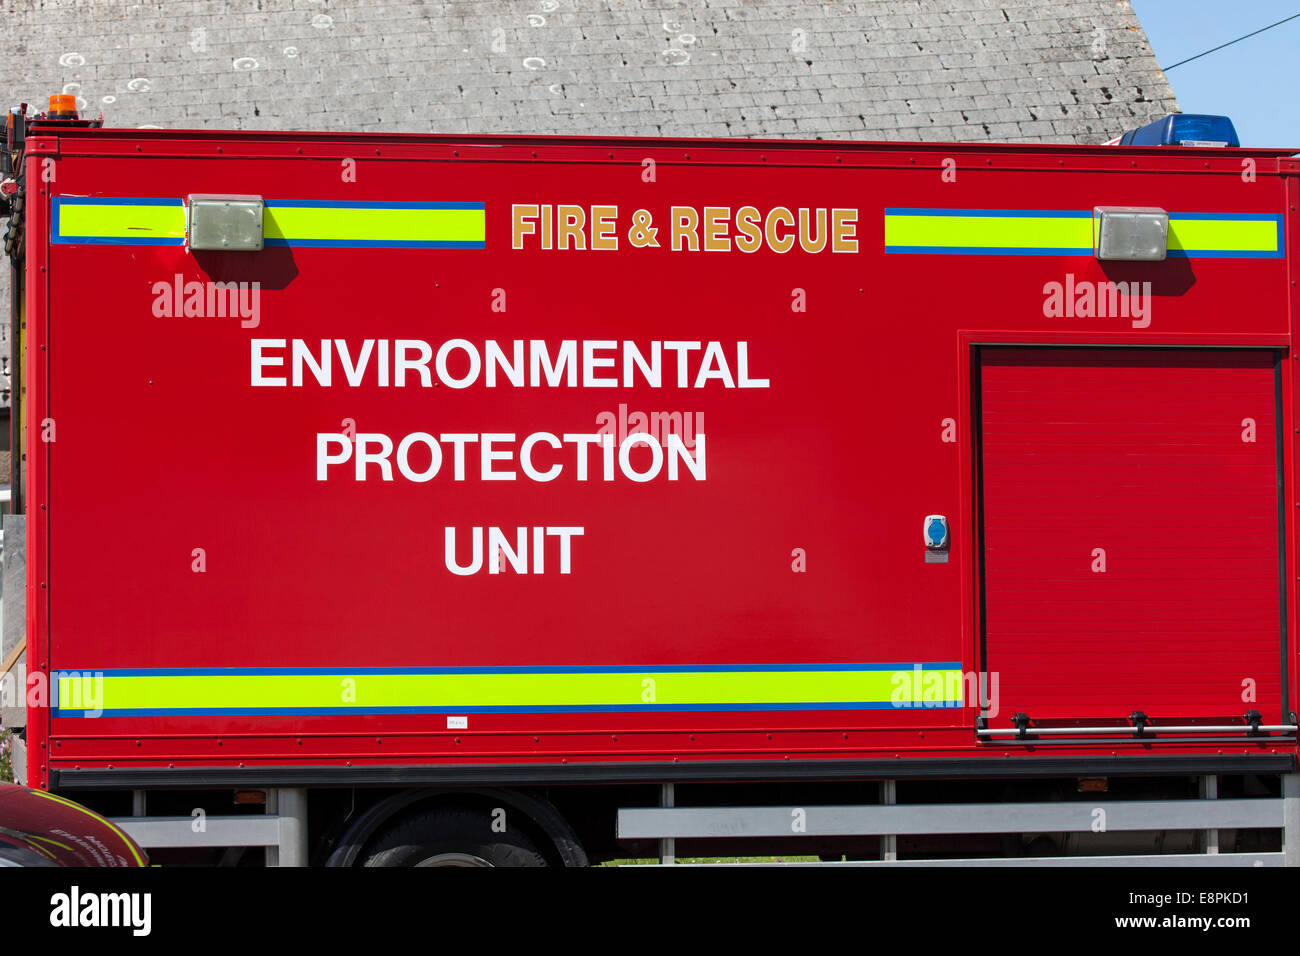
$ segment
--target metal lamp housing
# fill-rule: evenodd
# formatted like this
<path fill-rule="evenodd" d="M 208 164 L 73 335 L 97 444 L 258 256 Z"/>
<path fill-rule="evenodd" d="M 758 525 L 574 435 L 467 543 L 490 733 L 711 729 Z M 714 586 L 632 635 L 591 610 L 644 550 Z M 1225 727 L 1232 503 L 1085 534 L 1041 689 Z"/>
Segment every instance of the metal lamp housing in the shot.
<path fill-rule="evenodd" d="M 261 251 L 264 241 L 264 204 L 261 196 L 211 195 L 192 195 L 187 198 L 186 236 L 189 249 L 197 251 Z"/>
<path fill-rule="evenodd" d="M 1154 207 L 1096 206 L 1093 212 L 1093 250 L 1096 258 L 1105 261 L 1162 261 L 1166 258 L 1168 242 L 1168 215 L 1165 210 Z"/>

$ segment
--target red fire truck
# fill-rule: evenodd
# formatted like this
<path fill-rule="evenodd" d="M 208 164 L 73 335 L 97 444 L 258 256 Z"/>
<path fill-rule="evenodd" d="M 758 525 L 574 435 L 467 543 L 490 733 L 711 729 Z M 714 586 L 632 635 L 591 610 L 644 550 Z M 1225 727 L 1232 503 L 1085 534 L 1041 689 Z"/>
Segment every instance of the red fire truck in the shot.
<path fill-rule="evenodd" d="M 1285 150 L 1243 149 L 1222 119 L 1177 116 L 1104 147 L 109 129 L 57 110 L 9 113 L 6 194 L 14 272 L 15 517 L 25 536 L 26 584 L 5 588 L 6 615 L 25 603 L 24 780 L 112 815 L 154 858 L 335 865 L 567 864 L 635 858 L 794 856 L 879 863 L 988 860 L 1300 863 L 1300 779 L 1297 775 L 1296 311 L 1300 164 Z"/>

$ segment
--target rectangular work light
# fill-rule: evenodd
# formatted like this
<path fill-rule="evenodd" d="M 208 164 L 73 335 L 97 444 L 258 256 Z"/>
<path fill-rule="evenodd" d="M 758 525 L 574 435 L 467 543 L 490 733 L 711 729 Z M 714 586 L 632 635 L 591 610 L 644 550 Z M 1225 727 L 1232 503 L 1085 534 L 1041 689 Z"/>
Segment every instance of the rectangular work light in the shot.
<path fill-rule="evenodd" d="M 1163 209 L 1151 207 L 1098 206 L 1093 209 L 1093 250 L 1096 258 L 1105 261 L 1162 261 L 1166 258 L 1168 237 L 1168 214 Z"/>
<path fill-rule="evenodd" d="M 186 199 L 186 236 L 189 249 L 200 251 L 260 251 L 263 247 L 263 199 L 259 196 L 237 195 L 192 195 Z"/>

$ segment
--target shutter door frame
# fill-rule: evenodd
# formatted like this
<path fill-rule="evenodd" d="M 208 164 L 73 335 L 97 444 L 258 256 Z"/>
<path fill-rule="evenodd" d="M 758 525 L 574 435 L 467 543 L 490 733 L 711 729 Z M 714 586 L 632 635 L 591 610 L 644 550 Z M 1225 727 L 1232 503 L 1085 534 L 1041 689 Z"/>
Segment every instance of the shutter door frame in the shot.
<path fill-rule="evenodd" d="M 984 358 L 990 353 L 1025 352 L 1046 353 L 1066 351 L 1081 352 L 1154 353 L 1171 352 L 1216 354 L 1246 352 L 1271 356 L 1274 411 L 1275 471 L 1277 535 L 1278 639 L 1279 701 L 1257 701 L 1264 724 L 1291 723 L 1290 700 L 1288 576 L 1286 521 L 1285 431 L 1283 373 L 1286 349 L 1279 345 L 1238 346 L 1223 344 L 1190 345 L 1178 343 L 1137 345 L 1126 343 L 997 342 L 969 341 L 972 506 L 975 523 L 975 619 L 978 671 L 989 672 L 987 597 L 988 580 L 986 522 L 984 442 Z M 1036 745 L 1073 742 L 1049 737 L 1032 740 Z M 1000 726 L 1012 717 L 1002 707 L 996 721 Z M 987 723 L 981 707 L 980 728 Z M 1242 710 L 1252 709 L 1252 705 L 1243 703 Z"/>

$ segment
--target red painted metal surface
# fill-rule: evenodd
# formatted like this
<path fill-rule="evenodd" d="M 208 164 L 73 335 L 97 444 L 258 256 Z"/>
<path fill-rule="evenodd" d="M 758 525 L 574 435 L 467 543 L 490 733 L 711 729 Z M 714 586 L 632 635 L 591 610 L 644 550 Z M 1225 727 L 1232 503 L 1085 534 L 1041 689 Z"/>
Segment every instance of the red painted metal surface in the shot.
<path fill-rule="evenodd" d="M 38 182 L 41 157 L 57 157 L 56 196 L 180 197 L 193 193 L 254 194 L 282 199 L 483 201 L 488 234 L 485 250 L 270 248 L 254 259 L 194 255 L 170 246 L 47 245 L 46 200 L 29 201 L 29 421 L 57 420 L 58 442 L 45 444 L 30 427 L 29 628 L 41 669 L 476 666 L 745 666 L 941 660 L 981 669 L 979 538 L 975 523 L 971 347 L 989 343 L 1212 347 L 1290 344 L 1294 230 L 1278 153 L 1256 152 L 1258 181 L 1243 185 L 1239 155 L 1222 151 L 761 143 L 97 131 L 29 139 L 28 182 Z M 480 714 L 461 732 L 434 715 L 32 717 L 32 781 L 44 782 L 48 768 L 268 765 L 1005 755 L 1005 747 L 976 740 L 974 706 L 954 709 Z M 249 339 L 280 338 L 711 340 L 748 343 L 752 375 L 771 378 L 771 389 L 257 389 L 249 386 Z M 700 413 L 709 437 L 707 482 L 316 483 L 311 438 L 352 418 L 360 431 L 588 431 L 618 409 Z M 885 254 L 885 207 L 1087 209 L 1099 203 L 1287 216 L 1288 259 L 1186 259 L 1105 269 L 1089 257 Z M 856 254 L 511 250 L 510 205 L 521 201 L 653 209 L 659 226 L 669 205 L 858 207 Z M 445 525 L 583 525 L 571 575 L 452 577 L 442 566 Z M 228 320 L 160 319 L 150 313 L 152 283 L 173 277 L 260 281 L 263 319 L 255 331 Z M 1074 279 L 1152 281 L 1156 318 L 1145 330 L 1113 318 L 1047 318 L 1044 283 Z M 1167 653 L 1130 662 L 1127 689 L 1157 692 L 1179 713 L 1221 714 L 1220 690 L 1168 689 Z M 1246 563 L 1222 557 L 1254 612 L 1277 605 L 1276 539 Z M 1295 743 L 1064 744 L 1052 754 L 1295 751 Z M 948 564 L 925 563 L 919 525 L 932 512 L 952 519 L 953 551 Z M 1280 701 L 1281 647 L 1259 686 L 1270 720 L 1295 706 L 1295 678 Z M 1263 443 L 1272 442 L 1271 365 L 1266 384 L 1248 377 Z M 1220 540 L 1245 550 L 1226 502 L 1210 500 Z M 1183 650 L 1203 678 L 1206 647 L 1238 639 L 1226 628 Z M 1166 600 L 1202 600 L 1200 582 L 1159 578 Z M 1293 435 L 1292 385 L 1284 375 L 1282 429 Z M 1009 675 L 1031 675 L 1037 649 L 1006 664 Z M 191 572 L 193 548 L 206 549 L 207 573 Z M 356 159 L 356 182 L 340 179 L 342 160 Z M 807 573 L 792 572 L 794 548 L 806 551 Z M 644 182 L 644 158 L 657 159 L 656 181 Z M 507 310 L 493 311 L 494 289 L 506 289 Z M 947 157 L 957 158 L 957 181 L 943 177 Z M 1263 480 L 1252 458 L 1243 487 Z M 1287 501 L 1295 496 L 1287 449 Z"/>
<path fill-rule="evenodd" d="M 1125 721 L 1135 710 L 1172 725 L 1209 717 L 1223 724 L 1253 708 L 1282 723 L 1279 574 L 1279 505 L 1275 351 L 985 349 L 980 355 L 987 668 L 1001 674 L 1002 726 L 1018 711 L 1041 723 L 1074 719 Z"/>
<path fill-rule="evenodd" d="M 30 516 L 27 532 L 28 557 L 26 598 L 27 666 L 29 689 L 35 673 L 40 697 L 28 690 L 28 783 L 41 789 L 49 785 L 50 738 L 48 560 L 48 513 L 47 456 L 34 453 L 29 426 L 27 430 L 27 506 Z M 49 392 L 48 363 L 48 322 L 41 320 L 49 314 L 49 245 L 44 239 L 49 233 L 49 187 L 43 183 L 35 188 L 36 197 L 27 207 L 26 273 L 24 288 L 26 297 L 25 370 L 27 420 L 30 424 L 33 410 L 47 407 L 44 397 Z M 29 183 L 40 183 L 41 156 L 28 156 L 25 179 Z"/>

